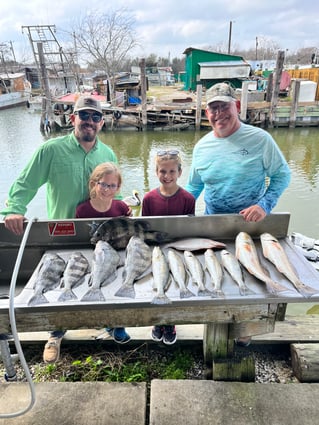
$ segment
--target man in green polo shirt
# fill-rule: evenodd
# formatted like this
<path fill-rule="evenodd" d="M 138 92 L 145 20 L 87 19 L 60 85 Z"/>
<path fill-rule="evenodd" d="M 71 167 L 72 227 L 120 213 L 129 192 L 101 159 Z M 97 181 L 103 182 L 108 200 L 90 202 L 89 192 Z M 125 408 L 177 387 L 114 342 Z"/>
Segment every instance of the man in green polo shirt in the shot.
<path fill-rule="evenodd" d="M 96 166 L 103 162 L 118 162 L 115 154 L 112 149 L 101 142 L 97 136 L 104 123 L 101 105 L 94 97 L 80 97 L 75 105 L 74 112 L 70 117 L 74 128 L 73 132 L 67 135 L 49 140 L 41 145 L 36 151 L 33 156 L 20 175 L 10 188 L 6 206 L 0 213 L 4 215 L 5 226 L 14 233 L 18 235 L 22 234 L 27 206 L 34 197 L 40 187 L 46 184 L 46 192 L 47 214 L 49 219 L 63 219 L 75 217 L 75 210 L 78 203 L 85 201 L 88 197 L 88 182 L 91 173 Z"/>

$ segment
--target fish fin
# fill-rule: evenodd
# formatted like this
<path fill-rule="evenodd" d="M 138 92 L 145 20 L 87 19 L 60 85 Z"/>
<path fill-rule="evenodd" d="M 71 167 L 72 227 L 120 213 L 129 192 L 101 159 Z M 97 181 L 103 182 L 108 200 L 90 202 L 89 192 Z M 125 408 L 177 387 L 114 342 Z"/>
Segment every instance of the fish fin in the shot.
<path fill-rule="evenodd" d="M 161 296 L 155 296 L 151 302 L 153 304 L 159 305 L 166 304 L 171 304 L 172 302 L 165 294 Z"/>
<path fill-rule="evenodd" d="M 49 303 L 48 299 L 46 298 L 44 294 L 37 294 L 37 293 L 33 295 L 28 302 L 28 305 L 33 306 L 41 304 Z"/>
<path fill-rule="evenodd" d="M 114 295 L 120 297 L 136 298 L 135 297 L 135 290 L 133 284 L 132 286 L 126 285 L 122 285 L 119 289 Z"/>
<path fill-rule="evenodd" d="M 105 299 L 102 292 L 100 288 L 97 288 L 91 287 L 81 299 L 81 301 L 105 301 Z"/>
<path fill-rule="evenodd" d="M 197 295 L 200 296 L 211 296 L 212 294 L 212 292 L 207 289 L 203 289 L 205 290 L 199 290 Z"/>
<path fill-rule="evenodd" d="M 186 288 L 187 289 L 180 290 L 180 298 L 182 299 L 189 298 L 195 296 L 195 294 L 190 291 L 190 290 Z"/>
<path fill-rule="evenodd" d="M 59 302 L 74 300 L 77 300 L 77 297 L 74 292 L 70 289 L 65 289 L 60 295 L 58 299 Z"/>

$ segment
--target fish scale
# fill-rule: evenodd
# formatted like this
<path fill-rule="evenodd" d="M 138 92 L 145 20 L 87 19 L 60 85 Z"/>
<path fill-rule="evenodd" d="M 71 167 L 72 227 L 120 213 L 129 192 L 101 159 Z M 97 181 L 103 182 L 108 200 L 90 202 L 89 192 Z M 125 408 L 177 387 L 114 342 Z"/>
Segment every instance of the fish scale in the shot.
<path fill-rule="evenodd" d="M 121 263 L 121 258 L 119 254 L 110 244 L 101 240 L 97 242 L 93 255 L 91 275 L 89 281 L 90 288 L 82 298 L 81 301 L 106 301 L 102 292 L 101 287 L 113 282 L 117 277 L 117 270 Z"/>
<path fill-rule="evenodd" d="M 50 290 L 52 290 L 58 287 L 63 273 L 66 265 L 64 259 L 57 254 L 53 253 L 45 253 L 41 259 L 36 275 L 36 279 L 34 285 L 34 295 L 30 299 L 28 303 L 31 306 L 39 304 L 48 303 L 48 299 L 44 295 L 44 293 Z"/>
<path fill-rule="evenodd" d="M 142 240 L 136 236 L 132 236 L 130 239 L 126 249 L 126 254 L 123 272 L 123 282 L 121 286 L 115 294 L 114 296 L 135 298 L 134 282 L 142 277 L 151 265 L 152 253 L 150 247 Z"/>
<path fill-rule="evenodd" d="M 80 252 L 73 252 L 70 256 L 67 262 L 63 275 L 61 283 L 61 287 L 63 290 L 58 299 L 58 301 L 63 301 L 76 300 L 77 298 L 72 289 L 80 285 L 84 280 L 85 275 L 89 272 L 90 266 L 88 261 L 86 257 Z"/>

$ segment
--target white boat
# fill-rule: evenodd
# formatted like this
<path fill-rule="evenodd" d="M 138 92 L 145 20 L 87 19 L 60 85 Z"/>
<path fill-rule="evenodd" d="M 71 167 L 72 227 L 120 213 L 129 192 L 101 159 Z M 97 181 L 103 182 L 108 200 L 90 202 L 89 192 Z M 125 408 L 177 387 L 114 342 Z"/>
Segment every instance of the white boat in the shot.
<path fill-rule="evenodd" d="M 24 73 L 4 73 L 0 75 L 0 110 L 23 105 L 27 105 L 31 98 L 31 84 L 26 78 Z"/>

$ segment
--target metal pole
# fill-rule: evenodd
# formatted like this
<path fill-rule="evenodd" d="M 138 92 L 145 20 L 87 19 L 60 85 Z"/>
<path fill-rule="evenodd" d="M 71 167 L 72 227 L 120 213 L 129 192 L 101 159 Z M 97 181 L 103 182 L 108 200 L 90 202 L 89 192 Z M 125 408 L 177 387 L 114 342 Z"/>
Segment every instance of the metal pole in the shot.
<path fill-rule="evenodd" d="M 230 54 L 231 46 L 232 29 L 232 21 L 230 21 L 229 28 L 229 32 L 228 47 L 228 54 Z"/>
<path fill-rule="evenodd" d="M 2 360 L 5 367 L 6 371 L 5 377 L 6 381 L 16 381 L 17 377 L 15 369 L 12 361 L 12 357 L 10 352 L 9 343 L 6 335 L 2 335 L 2 339 L 0 335 L 0 348 Z"/>

